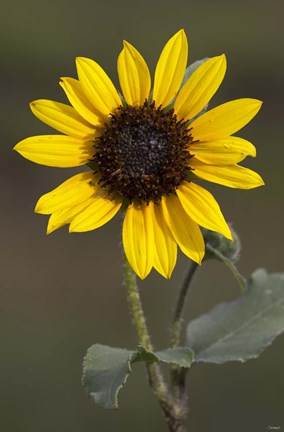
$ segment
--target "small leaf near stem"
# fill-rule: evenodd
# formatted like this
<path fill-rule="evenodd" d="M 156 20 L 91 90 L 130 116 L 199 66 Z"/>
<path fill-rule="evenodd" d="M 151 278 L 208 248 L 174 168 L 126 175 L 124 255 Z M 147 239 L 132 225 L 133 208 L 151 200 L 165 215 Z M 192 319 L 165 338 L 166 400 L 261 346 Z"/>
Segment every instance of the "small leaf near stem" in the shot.
<path fill-rule="evenodd" d="M 129 375 L 132 371 L 132 364 L 142 361 L 148 363 L 160 362 L 168 364 L 175 364 L 179 366 L 189 368 L 193 361 L 193 353 L 191 349 L 187 347 L 179 347 L 175 349 L 167 349 L 162 351 L 154 352 L 147 351 L 144 347 L 138 346 L 136 350 L 130 350 L 98 344 L 94 344 L 88 350 L 83 363 L 83 370 L 82 383 L 90 397 L 94 402 L 107 409 L 114 409 L 118 408 L 118 395 L 121 389 L 127 381 Z"/>
<path fill-rule="evenodd" d="M 106 346 L 99 344 L 95 344 L 89 348 L 83 362 L 83 370 L 82 383 L 90 397 L 94 402 L 106 409 L 114 409 L 118 408 L 118 394 L 120 390 L 126 382 L 128 377 L 132 370 L 131 367 L 131 360 L 133 356 L 133 352 L 123 349 Z"/>
<path fill-rule="evenodd" d="M 132 363 L 139 361 L 152 362 L 160 362 L 168 364 L 174 364 L 181 367 L 189 368 L 194 360 L 194 356 L 192 351 L 190 348 L 186 347 L 169 348 L 164 350 L 155 352 L 151 352 L 147 351 L 144 347 L 138 345 L 136 352 L 133 352 Z"/>

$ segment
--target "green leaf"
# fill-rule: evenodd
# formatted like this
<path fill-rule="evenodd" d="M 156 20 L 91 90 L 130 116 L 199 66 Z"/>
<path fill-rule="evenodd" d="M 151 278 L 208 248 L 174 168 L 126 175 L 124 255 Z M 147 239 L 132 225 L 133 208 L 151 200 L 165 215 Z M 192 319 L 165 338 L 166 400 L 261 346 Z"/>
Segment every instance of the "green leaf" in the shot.
<path fill-rule="evenodd" d="M 139 361 L 150 362 L 161 362 L 175 364 L 181 367 L 190 367 L 193 360 L 193 354 L 190 348 L 186 347 L 179 347 L 175 349 L 170 349 L 159 351 L 155 353 L 148 351 L 143 347 L 139 346 L 136 351 L 131 351 L 124 349 L 95 344 L 88 349 L 83 365 L 83 373 L 82 384 L 86 387 L 87 391 L 93 400 L 104 408 L 111 409 L 118 408 L 118 392 L 126 382 L 128 376 L 132 370 L 131 364 Z"/>
<path fill-rule="evenodd" d="M 151 362 L 156 361 L 165 363 L 170 364 L 174 364 L 181 367 L 189 368 L 193 361 L 193 353 L 191 349 L 187 347 L 178 347 L 174 349 L 170 348 L 162 351 L 158 351 L 154 353 L 152 352 L 146 351 L 144 347 L 138 345 L 137 351 L 133 358 L 132 362 L 139 361 L 144 361 Z"/>
<path fill-rule="evenodd" d="M 174 349 L 168 349 L 161 351 L 156 352 L 155 354 L 158 360 L 158 361 L 163 362 L 163 363 L 174 364 L 180 367 L 189 368 L 191 365 L 194 359 L 194 354 L 192 350 L 190 348 L 186 347 L 178 347 Z"/>
<path fill-rule="evenodd" d="M 83 371 L 82 384 L 86 387 L 87 391 L 93 400 L 104 408 L 111 409 L 118 408 L 118 401 L 117 399 L 118 393 L 121 388 L 126 382 L 127 378 L 131 371 L 131 361 L 133 352 L 124 349 L 95 344 L 89 348 L 83 363 Z"/>
<path fill-rule="evenodd" d="M 239 361 L 243 362 L 251 358 L 255 358 L 280 334 L 284 331 L 284 273 L 268 274 L 265 270 L 259 269 L 252 276 L 248 283 L 246 292 L 238 299 L 230 303 L 219 304 L 208 313 L 190 322 L 187 328 L 187 345 L 195 352 L 195 362 L 222 363 L 229 361 Z"/>

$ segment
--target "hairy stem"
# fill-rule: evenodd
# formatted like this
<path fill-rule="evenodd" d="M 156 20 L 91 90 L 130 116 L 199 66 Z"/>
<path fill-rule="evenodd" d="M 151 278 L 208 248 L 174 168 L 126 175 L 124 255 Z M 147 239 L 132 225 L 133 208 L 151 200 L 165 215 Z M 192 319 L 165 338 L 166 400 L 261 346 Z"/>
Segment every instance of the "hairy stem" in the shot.
<path fill-rule="evenodd" d="M 183 408 L 179 403 L 175 403 L 172 396 L 169 392 L 159 366 L 157 363 L 146 363 L 150 386 L 153 390 L 157 398 L 164 413 L 168 426 L 170 432 L 186 432 L 185 423 L 186 417 L 186 413 Z M 135 273 L 133 272 L 125 257 L 124 262 L 124 277 L 127 293 L 127 297 L 133 321 L 136 331 L 139 343 L 149 351 L 153 351 L 153 349 L 143 310 Z"/>
<path fill-rule="evenodd" d="M 133 272 L 128 263 L 125 257 L 124 264 L 125 283 L 126 287 L 128 301 L 130 308 L 139 343 L 149 351 L 153 351 L 153 348 L 147 326 L 143 310 L 135 273 Z M 150 384 L 159 401 L 163 408 L 169 410 L 171 402 L 167 387 L 159 367 L 156 363 L 148 363 L 147 368 Z"/>
<path fill-rule="evenodd" d="M 147 350 L 152 351 L 152 345 L 146 322 L 142 307 L 140 296 L 138 289 L 137 283 L 136 276 L 130 267 L 126 259 L 125 259 L 124 263 L 125 283 L 127 291 L 127 297 L 131 312 L 139 343 L 144 346 Z"/>

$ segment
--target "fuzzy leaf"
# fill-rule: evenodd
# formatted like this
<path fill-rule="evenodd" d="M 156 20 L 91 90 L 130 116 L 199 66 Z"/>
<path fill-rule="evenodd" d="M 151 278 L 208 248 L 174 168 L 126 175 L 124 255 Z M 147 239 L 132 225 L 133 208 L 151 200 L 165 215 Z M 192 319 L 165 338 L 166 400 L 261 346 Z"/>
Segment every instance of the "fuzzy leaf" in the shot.
<path fill-rule="evenodd" d="M 118 408 L 118 392 L 126 382 L 128 376 L 132 370 L 131 364 L 139 361 L 150 362 L 161 362 L 175 364 L 181 367 L 190 367 L 193 359 L 193 352 L 187 347 L 179 347 L 175 349 L 168 349 L 154 353 L 147 351 L 144 347 L 139 346 L 136 351 L 131 351 L 124 349 L 95 344 L 88 349 L 83 365 L 83 374 L 82 383 L 86 388 L 88 393 L 94 401 L 103 407 L 109 409 L 113 409 Z"/>
<path fill-rule="evenodd" d="M 118 393 L 121 388 L 126 382 L 127 378 L 131 371 L 131 361 L 133 352 L 124 349 L 95 344 L 89 348 L 83 363 L 83 371 L 82 384 L 86 387 L 87 391 L 93 400 L 104 408 L 113 409 L 118 407 L 118 401 L 117 399 Z"/>
<path fill-rule="evenodd" d="M 195 352 L 195 362 L 224 363 L 228 361 L 245 361 L 252 358 L 256 358 L 276 337 L 284 331 L 284 273 L 268 274 L 265 270 L 259 269 L 254 273 L 249 281 L 246 292 L 238 299 L 229 303 L 219 304 L 206 314 L 190 322 L 187 328 L 187 345 Z"/>
<path fill-rule="evenodd" d="M 193 353 L 191 349 L 187 347 L 178 347 L 172 350 L 171 348 L 153 353 L 148 351 L 146 351 L 144 347 L 139 346 L 136 354 L 133 359 L 133 361 L 146 361 L 150 362 L 155 361 L 171 364 L 174 364 L 180 367 L 184 367 L 189 368 L 193 361 Z"/>

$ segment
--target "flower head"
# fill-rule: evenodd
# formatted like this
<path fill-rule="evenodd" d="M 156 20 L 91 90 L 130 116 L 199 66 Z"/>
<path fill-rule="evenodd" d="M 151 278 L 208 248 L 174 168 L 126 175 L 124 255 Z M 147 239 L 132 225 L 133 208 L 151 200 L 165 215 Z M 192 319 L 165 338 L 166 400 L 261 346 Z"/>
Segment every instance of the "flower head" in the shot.
<path fill-rule="evenodd" d="M 111 220 L 121 208 L 126 209 L 123 226 L 123 246 L 130 265 L 141 278 L 145 278 L 153 268 L 169 279 L 176 262 L 177 246 L 192 260 L 201 263 L 205 248 L 199 225 L 231 239 L 231 232 L 214 197 L 196 182 L 201 179 L 234 188 L 250 189 L 262 185 L 263 181 L 257 173 L 238 165 L 246 156 L 256 156 L 255 147 L 246 140 L 232 135 L 248 123 L 259 111 L 262 102 L 254 99 L 241 99 L 228 102 L 199 115 L 215 93 L 222 81 L 226 70 L 226 59 L 224 55 L 212 58 L 202 63 L 183 84 L 188 53 L 187 40 L 184 31 L 180 30 L 166 44 L 157 63 L 152 92 L 150 74 L 146 63 L 140 53 L 126 41 L 118 59 L 118 73 L 122 95 L 118 92 L 105 72 L 95 61 L 85 58 L 77 58 L 76 62 L 79 79 L 62 78 L 60 84 L 72 106 L 43 99 L 31 103 L 32 111 L 39 119 L 63 134 L 30 137 L 17 144 L 15 149 L 27 159 L 40 164 L 57 167 L 71 167 L 87 165 L 92 169 L 70 178 L 55 189 L 40 198 L 35 209 L 36 213 L 50 214 L 47 234 L 69 223 L 69 232 L 82 232 L 96 229 Z"/>

